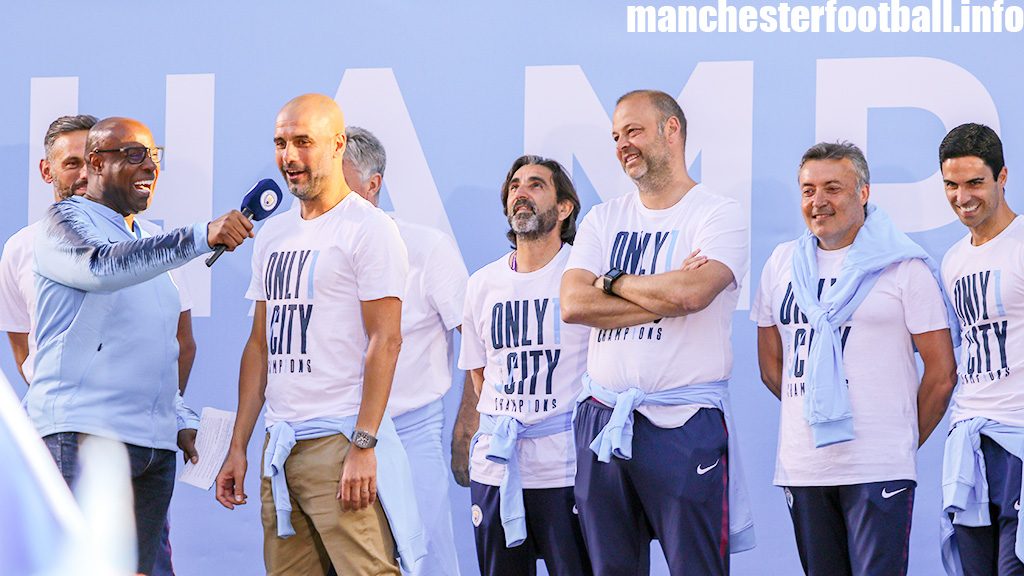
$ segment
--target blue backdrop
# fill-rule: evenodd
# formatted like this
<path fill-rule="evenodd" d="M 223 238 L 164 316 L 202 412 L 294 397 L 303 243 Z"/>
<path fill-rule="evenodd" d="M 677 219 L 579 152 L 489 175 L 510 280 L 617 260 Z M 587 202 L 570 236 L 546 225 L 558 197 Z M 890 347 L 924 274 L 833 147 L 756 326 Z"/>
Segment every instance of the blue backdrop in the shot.
<path fill-rule="evenodd" d="M 614 1 L 422 2 L 186 2 L 169 3 L 23 3 L 5 10 L 0 63 L 0 171 L 8 175 L 0 231 L 6 237 L 40 215 L 51 198 L 36 169 L 46 125 L 57 115 L 75 112 L 135 117 L 147 123 L 167 150 L 156 201 L 147 217 L 174 227 L 234 209 L 242 193 L 259 178 L 277 176 L 272 140 L 274 116 L 283 103 L 302 92 L 335 94 L 350 122 L 376 131 L 389 151 L 385 204 L 403 217 L 452 231 L 470 272 L 495 258 L 507 248 L 497 190 L 512 159 L 525 152 L 554 156 L 571 168 L 586 210 L 595 203 L 632 189 L 615 161 L 609 120 L 616 97 L 631 89 L 651 86 L 679 96 L 690 119 L 688 154 L 692 173 L 719 191 L 737 198 L 750 214 L 752 276 L 755 282 L 772 248 L 802 231 L 795 167 L 805 148 L 821 139 L 847 138 L 865 148 L 873 175 L 872 198 L 937 256 L 964 232 L 945 202 L 937 171 L 936 148 L 945 131 L 964 121 L 983 121 L 1001 131 L 1010 168 L 1010 204 L 1015 203 L 1012 169 L 1022 141 L 1012 128 L 1021 124 L 1018 33 L 627 33 L 627 6 Z M 733 392 L 738 430 L 753 498 L 759 547 L 733 558 L 734 575 L 798 574 L 799 566 L 784 497 L 772 484 L 779 404 L 758 381 L 754 325 L 747 320 L 748 292 L 735 314 Z M 248 302 L 243 297 L 249 274 L 250 245 L 221 259 L 210 276 L 199 263 L 189 269 L 199 351 L 187 397 L 191 405 L 235 409 L 238 358 L 249 329 Z M 257 504 L 230 513 L 216 504 L 212 494 L 179 484 L 172 505 L 172 541 L 179 574 L 261 574 L 261 534 Z M 939 574 L 937 517 L 943 424 L 919 454 L 920 476 L 911 546 L 911 574 Z M 476 574 L 467 491 L 453 484 L 452 504 L 464 574 Z M 250 449 L 249 494 L 258 493 L 256 441 Z M 6 352 L 0 363 L 12 382 L 19 378 Z M 659 558 L 656 573 L 668 574 Z"/>

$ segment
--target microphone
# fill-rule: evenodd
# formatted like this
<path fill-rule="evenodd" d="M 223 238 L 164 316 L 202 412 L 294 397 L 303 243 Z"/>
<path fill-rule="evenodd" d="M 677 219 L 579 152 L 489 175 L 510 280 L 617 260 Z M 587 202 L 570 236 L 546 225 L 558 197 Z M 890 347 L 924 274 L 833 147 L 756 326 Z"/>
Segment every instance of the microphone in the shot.
<path fill-rule="evenodd" d="M 268 217 L 274 212 L 280 203 L 282 195 L 280 187 L 273 179 L 261 179 L 254 185 L 243 198 L 240 209 L 243 215 L 253 221 L 259 221 Z M 213 253 L 205 262 L 208 267 L 212 266 L 226 249 L 226 245 L 218 244 Z"/>

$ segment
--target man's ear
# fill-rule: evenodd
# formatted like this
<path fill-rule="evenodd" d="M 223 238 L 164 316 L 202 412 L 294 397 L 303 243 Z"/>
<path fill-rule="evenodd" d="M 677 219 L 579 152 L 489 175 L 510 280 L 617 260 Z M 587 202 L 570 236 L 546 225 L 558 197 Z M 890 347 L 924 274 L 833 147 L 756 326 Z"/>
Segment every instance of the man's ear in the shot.
<path fill-rule="evenodd" d="M 39 164 L 39 168 L 42 179 L 48 184 L 52 184 L 54 177 L 52 173 L 50 162 L 45 158 L 40 160 Z"/>
<path fill-rule="evenodd" d="M 380 193 L 382 186 L 382 176 L 380 173 L 376 173 L 371 176 L 367 183 L 369 187 L 369 194 L 372 196 L 376 196 Z"/>
<path fill-rule="evenodd" d="M 335 140 L 335 154 L 339 157 L 343 157 L 345 150 L 347 146 L 347 137 L 345 133 L 341 132 L 336 135 Z"/>
<path fill-rule="evenodd" d="M 89 152 L 87 155 L 86 161 L 89 167 L 88 172 L 99 174 L 102 170 L 104 160 L 102 155 L 95 152 Z"/>

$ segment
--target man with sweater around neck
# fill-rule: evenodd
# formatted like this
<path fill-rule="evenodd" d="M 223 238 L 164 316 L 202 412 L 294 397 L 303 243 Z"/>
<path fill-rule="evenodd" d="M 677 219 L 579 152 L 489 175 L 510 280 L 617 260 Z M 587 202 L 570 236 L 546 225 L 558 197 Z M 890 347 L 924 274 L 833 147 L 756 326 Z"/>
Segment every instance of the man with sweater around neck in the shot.
<path fill-rule="evenodd" d="M 763 382 L 782 403 L 775 484 L 783 487 L 794 527 L 801 564 L 808 575 L 833 576 L 907 573 L 910 531 L 916 479 L 916 452 L 943 417 L 954 382 L 954 363 L 950 330 L 952 312 L 943 298 L 937 266 L 875 206 L 869 204 L 869 170 L 859 148 L 846 142 L 816 144 L 803 155 L 798 174 L 806 231 L 796 240 L 778 245 L 765 266 L 750 317 L 758 324 L 758 357 Z M 919 377 L 914 352 L 915 346 L 923 359 L 924 373 Z"/>
<path fill-rule="evenodd" d="M 310 93 L 290 100 L 277 115 L 274 134 L 277 164 L 299 206 L 266 220 L 253 250 L 251 283 L 245 297 L 256 301 L 252 330 L 243 352 L 240 366 L 238 411 L 228 455 L 217 478 L 217 500 L 228 509 L 246 503 L 247 446 L 265 399 L 267 406 L 261 494 L 265 565 L 269 576 L 324 576 L 332 564 L 341 575 L 399 575 L 399 562 L 408 570 L 423 556 L 423 537 L 407 460 L 391 419 L 385 412 L 401 342 L 400 321 L 409 260 L 394 221 L 350 189 L 343 176 L 343 159 L 347 142 L 343 113 L 331 97 Z"/>
<path fill-rule="evenodd" d="M 561 285 L 561 312 L 564 322 L 592 327 L 587 364 L 574 422 L 577 455 L 576 499 L 586 544 L 596 575 L 648 574 L 651 538 L 659 539 L 672 575 L 721 575 L 729 572 L 729 553 L 753 547 L 753 527 L 735 443 L 735 431 L 729 424 L 728 381 L 732 368 L 731 325 L 748 259 L 748 226 L 737 202 L 714 193 L 688 176 L 685 161 L 686 119 L 676 100 L 661 91 L 639 90 L 620 97 L 613 116 L 612 134 L 618 159 L 638 191 L 593 207 L 583 221 Z M 707 260 L 694 270 L 685 266 L 689 254 L 699 249 Z"/>
<path fill-rule="evenodd" d="M 236 210 L 213 221 L 150 236 L 135 216 L 147 208 L 157 180 L 162 149 L 154 145 L 152 134 L 144 124 L 127 118 L 108 118 L 93 125 L 84 142 L 87 183 L 83 196 L 72 195 L 52 206 L 38 227 L 34 247 L 36 271 L 35 339 L 38 345 L 31 385 L 25 397 L 26 408 L 69 484 L 76 478 L 79 439 L 88 433 L 126 442 L 132 475 L 139 572 L 149 574 L 153 568 L 173 488 L 175 465 L 176 431 L 197 426 L 199 420 L 180 403 L 178 333 L 181 305 L 180 293 L 167 272 L 222 243 L 232 250 L 251 235 L 252 224 Z"/>
<path fill-rule="evenodd" d="M 469 371 L 479 399 L 480 428 L 472 443 L 470 475 L 472 514 L 480 571 L 485 576 L 514 576 L 534 574 L 539 557 L 553 576 L 591 575 L 572 492 L 576 468 L 570 419 L 586 359 L 587 331 L 577 326 L 563 326 L 558 313 L 559 283 L 573 243 L 580 204 L 574 187 L 565 169 L 553 160 L 527 155 L 515 160 L 500 191 L 503 209 L 511 227 L 507 235 L 514 249 L 471 275 L 465 299 L 460 367 Z"/>
<path fill-rule="evenodd" d="M 943 560 L 948 574 L 970 576 L 1024 575 L 1024 537 L 1021 524 L 1022 462 L 1024 455 L 1024 387 L 1022 383 L 1024 343 L 1018 324 L 1024 316 L 1024 228 L 1005 198 L 1007 175 L 1001 140 L 991 128 L 978 124 L 964 124 L 950 131 L 939 146 L 939 159 L 946 195 L 955 214 L 968 230 L 968 234 L 949 249 L 942 261 L 942 277 L 959 319 L 961 334 L 957 387 L 953 398 L 950 420 L 952 428 L 946 440 L 943 483 L 944 531 Z"/>

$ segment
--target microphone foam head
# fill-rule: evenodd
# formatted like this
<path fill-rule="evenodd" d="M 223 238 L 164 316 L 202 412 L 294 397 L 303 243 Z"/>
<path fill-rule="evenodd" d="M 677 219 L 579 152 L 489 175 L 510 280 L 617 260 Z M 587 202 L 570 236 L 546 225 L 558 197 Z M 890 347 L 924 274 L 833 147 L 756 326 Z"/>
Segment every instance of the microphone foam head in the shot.
<path fill-rule="evenodd" d="M 279 205 L 282 197 L 281 189 L 274 180 L 268 178 L 260 181 L 252 187 L 243 199 L 241 209 L 247 209 L 252 215 L 252 220 L 257 221 L 261 220 L 271 215 Z"/>

